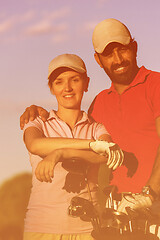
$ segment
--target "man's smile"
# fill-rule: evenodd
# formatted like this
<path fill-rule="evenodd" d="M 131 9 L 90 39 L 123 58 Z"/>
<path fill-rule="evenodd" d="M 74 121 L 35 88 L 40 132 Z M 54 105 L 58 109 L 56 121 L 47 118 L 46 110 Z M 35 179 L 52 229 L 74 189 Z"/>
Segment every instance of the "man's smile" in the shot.
<path fill-rule="evenodd" d="M 113 70 L 115 73 L 120 74 L 127 72 L 128 68 L 128 66 L 123 66 L 119 67 Z"/>

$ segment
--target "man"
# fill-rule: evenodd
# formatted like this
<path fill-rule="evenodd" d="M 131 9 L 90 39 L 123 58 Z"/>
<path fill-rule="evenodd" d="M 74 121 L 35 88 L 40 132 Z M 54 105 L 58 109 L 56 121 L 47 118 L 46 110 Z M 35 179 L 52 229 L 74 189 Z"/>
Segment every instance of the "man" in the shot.
<path fill-rule="evenodd" d="M 95 120 L 103 123 L 111 134 L 113 139 L 123 150 L 134 153 L 138 160 L 138 169 L 132 178 L 128 178 L 126 174 L 126 170 L 122 167 L 115 172 L 114 171 L 115 177 L 112 182 L 118 185 L 120 191 L 126 191 L 139 192 L 146 183 L 151 186 L 156 193 L 159 193 L 160 189 L 159 182 L 160 178 L 155 178 L 156 171 L 153 167 L 154 161 L 157 155 L 155 166 L 159 165 L 160 161 L 160 156 L 157 152 L 160 140 L 158 134 L 160 137 L 160 74 L 145 69 L 144 67 L 138 68 L 136 59 L 137 51 L 137 43 L 132 39 L 129 31 L 122 23 L 114 19 L 109 19 L 103 21 L 96 26 L 93 35 L 93 43 L 95 51 L 95 58 L 97 62 L 104 70 L 110 78 L 112 82 L 112 85 L 110 89 L 102 91 L 96 98 L 90 109 Z M 153 168 L 153 172 L 151 176 L 151 170 Z"/>
<path fill-rule="evenodd" d="M 94 30 L 93 35 L 93 44 L 95 51 L 95 58 L 97 62 L 110 78 L 112 82 L 111 88 L 103 91 L 96 97 L 89 110 L 96 121 L 103 123 L 112 136 L 113 141 L 117 143 L 124 151 L 132 152 L 138 160 L 138 168 L 132 177 L 128 176 L 127 169 L 124 165 L 113 172 L 113 178 L 110 184 L 117 185 L 119 192 L 131 192 L 135 193 L 140 192 L 140 194 L 123 199 L 118 209 L 120 211 L 126 212 L 125 207 L 129 206 L 135 209 L 137 208 L 148 207 L 153 203 L 151 201 L 156 200 L 160 192 L 160 146 L 159 148 L 160 139 L 160 74 L 146 69 L 142 66 L 141 68 L 138 67 L 136 58 L 137 54 L 137 43 L 133 40 L 129 31 L 122 23 L 114 19 L 108 19 L 99 23 Z"/>
<path fill-rule="evenodd" d="M 116 19 L 106 19 L 98 24 L 95 28 L 93 34 L 93 44 L 95 51 L 94 55 L 97 62 L 110 78 L 112 82 L 111 88 L 103 91 L 97 95 L 90 108 L 89 112 L 96 121 L 103 123 L 113 139 L 122 149 L 128 153 L 128 156 L 134 156 L 138 159 L 138 167 L 133 170 L 132 174 L 128 174 L 133 166 L 129 164 L 130 157 L 128 159 L 129 171 L 124 165 L 112 172 L 112 177 L 111 184 L 117 185 L 119 192 L 128 192 L 138 193 L 132 200 L 132 205 L 129 198 L 127 202 L 122 199 L 119 209 L 124 212 L 127 205 L 135 208 L 142 207 L 147 207 L 151 205 L 153 201 L 157 199 L 160 193 L 160 110 L 160 74 L 149 70 L 142 66 L 140 69 L 137 65 L 137 42 L 133 40 L 129 31 L 126 26 Z M 29 108 L 21 117 L 21 128 L 23 128 L 24 121 L 28 121 L 29 117 L 34 118 L 36 112 L 41 115 L 40 111 L 42 110 L 42 116 L 47 113 L 41 108 L 33 106 L 29 112 Z M 33 115 L 34 108 L 36 110 Z"/>

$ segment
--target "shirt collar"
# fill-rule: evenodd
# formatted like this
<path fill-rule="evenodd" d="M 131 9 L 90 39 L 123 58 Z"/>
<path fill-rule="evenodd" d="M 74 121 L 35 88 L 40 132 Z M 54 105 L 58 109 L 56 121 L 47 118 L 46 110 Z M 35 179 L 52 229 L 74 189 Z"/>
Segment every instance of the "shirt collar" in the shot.
<path fill-rule="evenodd" d="M 150 74 L 151 70 L 146 69 L 143 65 L 139 70 L 137 74 L 134 79 L 130 85 L 130 86 L 134 86 L 145 81 L 147 76 Z"/>
<path fill-rule="evenodd" d="M 76 125 L 87 121 L 90 122 L 92 122 L 92 119 L 90 119 L 86 112 L 83 111 L 83 113 L 82 117 L 76 124 Z M 51 110 L 49 114 L 49 116 L 47 120 L 48 121 L 54 119 L 58 120 L 59 121 L 63 121 L 57 116 L 56 111 L 52 110 Z"/>
<path fill-rule="evenodd" d="M 145 81 L 147 76 L 150 74 L 151 70 L 146 69 L 143 65 L 139 70 L 133 81 L 131 83 L 126 90 L 130 88 L 131 87 L 136 86 L 136 85 Z M 110 88 L 108 89 L 108 93 L 115 92 L 116 90 L 113 84 L 114 83 L 112 83 Z"/>

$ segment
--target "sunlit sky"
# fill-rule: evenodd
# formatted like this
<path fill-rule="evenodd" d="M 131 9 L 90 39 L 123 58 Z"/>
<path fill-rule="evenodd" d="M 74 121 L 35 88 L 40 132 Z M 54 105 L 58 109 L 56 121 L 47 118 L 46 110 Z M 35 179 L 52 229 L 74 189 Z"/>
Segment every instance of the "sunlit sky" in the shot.
<path fill-rule="evenodd" d="M 139 66 L 143 65 L 148 68 L 156 71 L 160 71 L 160 0 L 80 0 L 8 0 L 0 0 L 0 77 L 1 81 L 0 106 L 0 110 L 1 114 L 0 121 L 1 128 L 0 133 L 0 146 L 1 150 L 0 181 L 1 182 L 18 173 L 26 171 L 31 171 L 28 154 L 23 142 L 23 133 L 19 127 L 19 117 L 26 107 L 32 104 L 41 105 L 49 110 L 57 108 L 55 98 L 51 95 L 47 85 L 47 70 L 49 61 L 57 55 L 64 53 L 71 53 L 78 54 L 85 61 L 91 80 L 88 93 L 84 96 L 83 109 L 87 110 L 95 95 L 105 88 L 110 87 L 110 81 L 94 60 L 94 53 L 91 39 L 93 30 L 97 23 L 107 18 L 115 18 L 126 24 L 130 30 L 132 35 L 138 43 L 138 53 L 137 57 Z"/>

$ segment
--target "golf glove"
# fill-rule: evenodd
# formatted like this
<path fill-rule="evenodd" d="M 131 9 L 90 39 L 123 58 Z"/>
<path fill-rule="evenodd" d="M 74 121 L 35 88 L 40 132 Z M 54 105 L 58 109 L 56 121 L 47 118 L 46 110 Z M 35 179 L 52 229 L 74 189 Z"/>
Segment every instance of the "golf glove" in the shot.
<path fill-rule="evenodd" d="M 96 140 L 95 142 L 91 142 L 90 144 L 90 148 L 95 152 L 99 154 L 107 157 L 108 158 L 107 163 L 107 165 L 108 167 L 113 169 L 114 171 L 117 167 L 121 166 L 124 160 L 124 156 L 123 152 L 117 144 L 111 142 Z"/>
<path fill-rule="evenodd" d="M 146 195 L 145 195 L 142 193 L 137 193 L 135 194 L 125 195 L 122 199 L 118 207 L 118 211 L 120 212 L 127 213 L 126 208 L 130 208 L 132 210 L 138 210 L 140 211 L 151 206 L 152 205 L 152 201 L 150 197 Z"/>

